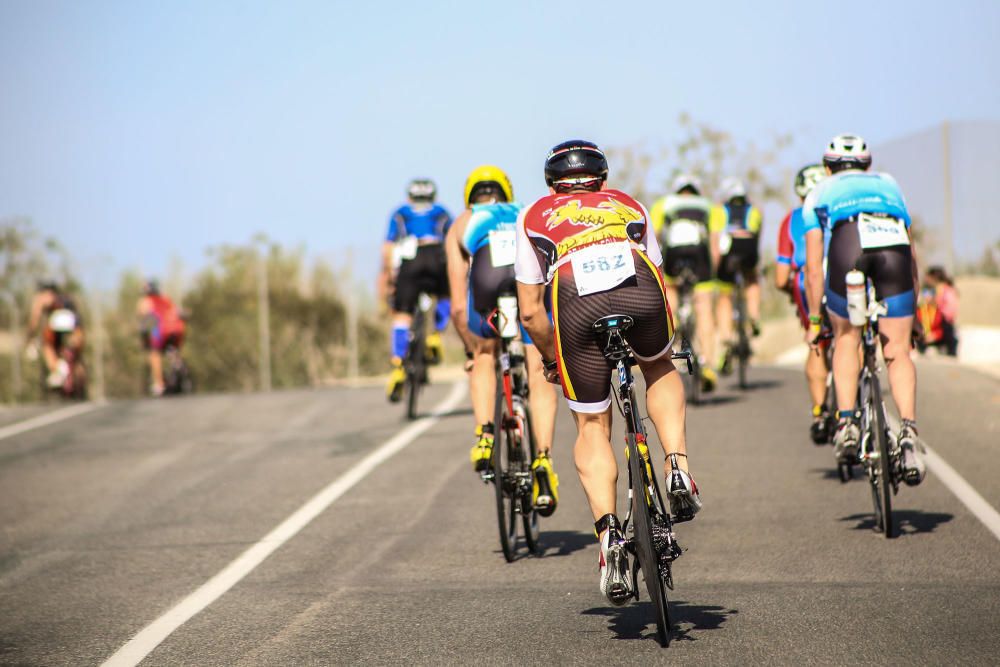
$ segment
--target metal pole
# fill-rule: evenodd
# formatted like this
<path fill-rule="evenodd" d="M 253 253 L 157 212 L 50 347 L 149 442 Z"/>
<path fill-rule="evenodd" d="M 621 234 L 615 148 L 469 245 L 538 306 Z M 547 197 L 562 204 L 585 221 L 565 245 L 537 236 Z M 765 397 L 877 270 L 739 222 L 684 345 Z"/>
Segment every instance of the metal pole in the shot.
<path fill-rule="evenodd" d="M 258 247 L 258 278 L 257 282 L 258 292 L 259 359 L 260 389 L 266 392 L 271 390 L 271 360 L 270 341 L 268 267 L 267 244 L 262 241 Z"/>
<path fill-rule="evenodd" d="M 956 271 L 955 259 L 953 209 L 953 198 L 950 149 L 950 137 L 949 124 L 947 120 L 942 123 L 942 172 L 944 204 L 944 229 L 946 256 L 948 272 L 952 274 Z"/>

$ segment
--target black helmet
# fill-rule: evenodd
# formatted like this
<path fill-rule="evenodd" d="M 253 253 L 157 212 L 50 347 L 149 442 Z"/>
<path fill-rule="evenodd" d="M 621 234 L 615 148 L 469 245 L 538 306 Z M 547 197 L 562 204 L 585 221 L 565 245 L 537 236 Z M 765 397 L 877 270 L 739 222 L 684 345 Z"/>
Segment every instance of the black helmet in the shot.
<path fill-rule="evenodd" d="M 160 294 L 160 290 L 158 281 L 154 278 L 148 278 L 144 283 L 143 287 L 143 291 L 144 295 L 149 296 L 157 296 Z"/>
<path fill-rule="evenodd" d="M 608 164 L 605 154 L 592 142 L 581 140 L 570 140 L 557 145 L 549 151 L 545 164 L 545 179 L 548 187 L 555 187 L 555 182 L 576 176 L 590 176 L 595 177 L 603 181 L 607 179 L 608 171 Z"/>
<path fill-rule="evenodd" d="M 411 180 L 407 188 L 407 195 L 410 200 L 416 202 L 434 202 L 436 195 L 436 185 L 432 180 L 424 178 L 418 178 Z"/>

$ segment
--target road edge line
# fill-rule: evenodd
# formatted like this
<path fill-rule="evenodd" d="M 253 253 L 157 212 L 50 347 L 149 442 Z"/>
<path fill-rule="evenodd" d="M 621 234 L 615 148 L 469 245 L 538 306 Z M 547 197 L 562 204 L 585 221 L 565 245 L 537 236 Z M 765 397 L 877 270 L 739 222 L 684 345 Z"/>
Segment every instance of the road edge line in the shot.
<path fill-rule="evenodd" d="M 412 423 L 383 445 L 369 454 L 313 496 L 261 539 L 242 553 L 209 580 L 142 629 L 103 663 L 102 667 L 132 667 L 137 665 L 176 630 L 218 599 L 324 511 L 340 497 L 386 460 L 406 447 L 437 423 L 448 412 L 454 409 L 467 394 L 465 380 L 454 383 L 451 392 L 434 410 L 431 414 Z"/>
<path fill-rule="evenodd" d="M 0 441 L 10 438 L 25 432 L 60 422 L 70 418 L 90 412 L 107 404 L 100 402 L 95 402 L 63 407 L 23 421 L 0 427 Z"/>
<path fill-rule="evenodd" d="M 949 464 L 936 452 L 924 443 L 925 452 L 924 456 L 929 468 L 985 527 L 992 532 L 995 537 L 1000 541 L 1000 513 L 969 483 Z"/>

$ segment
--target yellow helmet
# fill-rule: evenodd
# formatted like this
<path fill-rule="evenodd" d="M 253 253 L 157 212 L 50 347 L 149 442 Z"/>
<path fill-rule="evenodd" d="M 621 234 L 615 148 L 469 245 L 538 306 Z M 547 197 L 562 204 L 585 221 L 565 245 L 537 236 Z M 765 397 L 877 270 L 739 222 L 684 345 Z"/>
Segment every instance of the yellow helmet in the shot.
<path fill-rule="evenodd" d="M 511 182 L 505 172 L 498 167 L 491 165 L 483 165 L 474 169 L 466 179 L 464 192 L 466 205 L 471 206 L 474 193 L 479 187 L 492 185 L 499 190 L 506 202 L 512 202 L 514 198 Z"/>

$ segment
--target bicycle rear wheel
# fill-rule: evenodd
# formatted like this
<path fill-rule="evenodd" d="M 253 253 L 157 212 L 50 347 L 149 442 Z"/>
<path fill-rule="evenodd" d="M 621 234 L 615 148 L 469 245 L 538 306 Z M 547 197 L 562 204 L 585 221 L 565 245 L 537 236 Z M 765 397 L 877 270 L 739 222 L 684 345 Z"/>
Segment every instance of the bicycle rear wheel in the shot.
<path fill-rule="evenodd" d="M 532 503 L 532 487 L 526 483 L 521 488 L 521 510 L 525 540 L 530 553 L 537 555 L 541 553 L 541 548 L 539 540 L 539 516 Z M 530 410 L 525 402 L 519 402 L 514 405 L 522 425 L 522 437 L 520 446 L 521 456 L 525 462 L 533 461 L 537 453 Z M 526 466 L 526 470 L 532 475 L 530 466 Z"/>
<path fill-rule="evenodd" d="M 517 531 L 518 487 L 512 453 L 511 430 L 505 427 L 509 420 L 503 392 L 500 388 L 497 393 L 494 424 L 495 433 L 491 466 L 492 464 L 498 525 L 502 551 L 507 562 L 512 562 L 516 554 Z M 502 387 L 502 382 L 498 382 L 498 387 Z"/>
<path fill-rule="evenodd" d="M 878 453 L 879 462 L 870 478 L 876 514 L 876 528 L 887 538 L 892 538 L 894 534 L 892 511 L 892 468 L 888 443 L 887 427 L 879 380 L 874 374 L 871 378 L 869 399 L 872 417 L 869 423 L 871 443 Z"/>
<path fill-rule="evenodd" d="M 648 594 L 652 602 L 656 619 L 658 641 L 663 646 L 669 645 L 671 632 L 666 587 L 660 572 L 659 558 L 653 540 L 653 521 L 658 513 L 657 509 L 650 505 L 649 490 L 650 485 L 647 477 L 644 462 L 636 444 L 634 435 L 630 434 L 628 438 L 629 458 L 629 474 L 632 493 L 632 528 L 635 550 Z M 637 586 L 637 582 L 633 581 L 633 586 Z"/>
<path fill-rule="evenodd" d="M 691 365 L 692 373 L 682 372 L 682 376 L 687 378 L 686 383 L 688 386 L 687 398 L 689 403 L 693 405 L 699 405 L 701 401 L 701 385 L 702 381 L 700 369 L 700 364 L 697 355 L 692 354 L 691 361 Z M 692 350 L 689 337 L 685 335 L 682 339 L 682 343 L 683 349 Z"/>
<path fill-rule="evenodd" d="M 426 374 L 426 368 L 424 342 L 423 334 L 418 334 L 411 340 L 408 355 L 408 361 L 406 365 L 406 384 L 405 388 L 407 396 L 407 418 L 414 421 L 418 415 L 417 409 L 419 393 L 423 385 Z"/>

